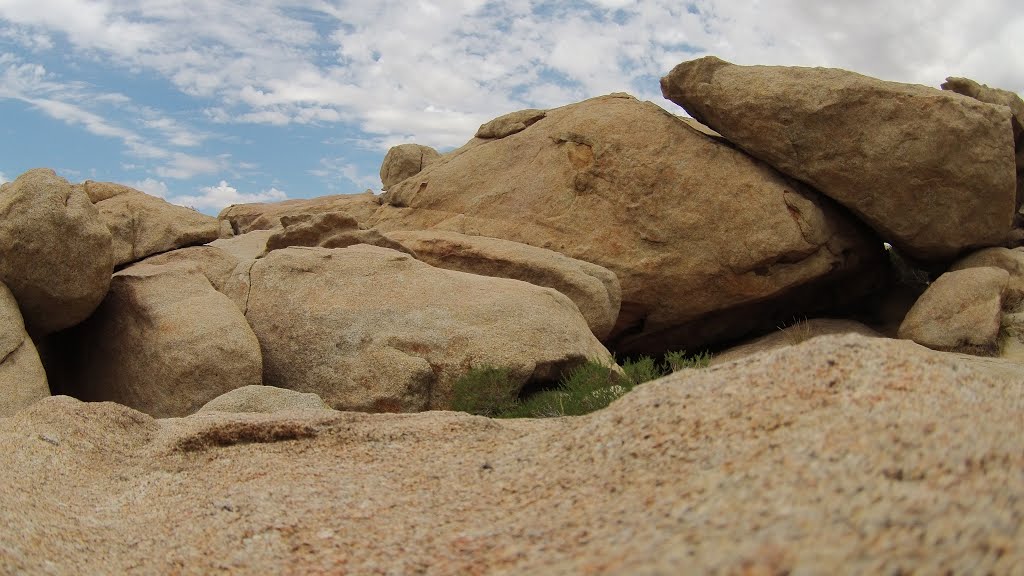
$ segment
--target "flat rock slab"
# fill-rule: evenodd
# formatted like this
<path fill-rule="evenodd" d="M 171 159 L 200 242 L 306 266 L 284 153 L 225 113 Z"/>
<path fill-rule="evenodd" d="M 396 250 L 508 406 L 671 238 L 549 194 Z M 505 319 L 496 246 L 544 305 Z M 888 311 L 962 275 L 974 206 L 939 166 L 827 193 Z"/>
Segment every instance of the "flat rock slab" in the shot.
<path fill-rule="evenodd" d="M 342 212 L 348 214 L 358 222 L 365 222 L 379 206 L 379 200 L 370 190 L 360 194 L 331 195 L 308 199 L 296 199 L 273 203 L 256 203 L 232 205 L 222 210 L 217 219 L 229 223 L 234 234 L 242 234 L 255 230 L 265 230 L 281 226 L 281 217 L 286 216 L 298 216 L 331 212 Z"/>
<path fill-rule="evenodd" d="M 621 299 L 621 287 L 614 273 L 598 265 L 568 257 L 557 252 L 520 243 L 501 239 L 467 235 L 441 230 L 399 231 L 390 233 L 387 237 L 403 245 L 419 260 L 437 267 L 481 275 L 516 279 L 533 284 L 553 288 L 566 295 L 577 305 L 596 337 L 605 338 L 611 331 L 618 316 Z"/>
<path fill-rule="evenodd" d="M 1016 208 L 1016 178 L 1011 110 L 946 91 L 921 86 L 882 81 L 840 69 L 763 66 L 738 66 L 710 56 L 677 65 L 661 82 L 664 96 L 686 109 L 691 115 L 743 149 L 789 175 L 807 183 L 852 210 L 902 252 L 922 260 L 948 260 L 973 247 L 1001 245 L 1007 240 Z"/>
<path fill-rule="evenodd" d="M 799 345 L 706 370 L 688 370 L 640 387 L 604 410 L 588 416 L 553 420 L 500 421 L 447 412 L 395 415 L 343 413 L 214 414 L 159 421 L 115 404 L 84 404 L 63 396 L 46 399 L 0 424 L 0 573 L 138 573 L 561 574 L 676 574 L 683 571 L 726 574 L 927 573 L 1012 573 L 1024 564 L 1024 409 L 1020 364 L 935 353 L 909 342 L 845 336 L 817 338 Z"/>

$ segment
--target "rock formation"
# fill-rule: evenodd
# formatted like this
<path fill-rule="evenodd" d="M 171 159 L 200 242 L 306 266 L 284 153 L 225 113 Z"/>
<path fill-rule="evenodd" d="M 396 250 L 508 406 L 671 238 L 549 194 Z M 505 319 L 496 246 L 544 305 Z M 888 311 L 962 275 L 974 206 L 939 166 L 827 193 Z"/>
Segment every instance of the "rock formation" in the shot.
<path fill-rule="evenodd" d="M 832 69 L 733 65 L 712 56 L 677 65 L 662 81 L 662 94 L 742 149 L 843 204 L 879 232 L 881 238 L 917 259 L 947 261 L 972 248 L 1001 245 L 1007 241 L 1015 211 L 1016 182 L 1011 110 L 924 86 L 886 82 L 843 70 Z"/>
<path fill-rule="evenodd" d="M 73 326 L 88 317 L 104 297 L 108 288 L 113 267 L 111 235 L 88 196 L 48 169 L 34 169 L 21 175 L 13 181 L 0 186 L 0 282 L 6 284 L 18 302 L 28 331 L 35 338 Z"/>
<path fill-rule="evenodd" d="M 439 158 L 440 154 L 434 148 L 417 144 L 402 144 L 391 148 L 385 156 L 380 169 L 380 176 L 384 190 L 420 172 L 428 165 Z"/>
<path fill-rule="evenodd" d="M 615 274 L 600 266 L 568 257 L 553 251 L 510 241 L 480 236 L 471 236 L 443 230 L 401 231 L 389 233 L 388 238 L 399 243 L 419 260 L 436 267 L 482 275 L 515 279 L 537 285 L 552 288 L 569 297 L 579 308 L 595 336 L 602 339 L 610 333 L 618 316 L 621 299 L 621 288 Z"/>
<path fill-rule="evenodd" d="M 907 341 L 828 336 L 707 370 L 687 370 L 638 388 L 604 411 L 576 418 L 505 422 L 443 411 L 409 415 L 369 415 L 348 413 L 210 414 L 162 421 L 111 403 L 85 404 L 66 397 L 49 398 L 0 423 L 0 509 L 6 512 L 0 527 L 0 573 L 200 573 L 675 574 L 681 570 L 717 574 L 932 573 L 1012 573 L 1024 563 L 1019 534 L 1024 521 L 1024 435 L 1020 435 L 1022 386 L 1019 364 L 932 352 Z"/>
<path fill-rule="evenodd" d="M 741 335 L 757 327 L 774 327 L 781 318 L 837 304 L 837 293 L 828 287 L 842 284 L 842 294 L 853 300 L 872 288 L 881 257 L 881 243 L 824 198 L 734 148 L 698 132 L 651 103 L 642 103 L 627 95 L 609 95 L 553 110 L 524 130 L 497 140 L 474 140 L 392 188 L 383 197 L 385 205 L 366 223 L 385 232 L 434 228 L 509 240 L 552 250 L 612 270 L 622 285 L 622 303 L 617 324 L 607 342 L 621 352 L 659 352 L 669 348 L 688 348 Z"/>
<path fill-rule="evenodd" d="M 330 408 L 320 397 L 312 393 L 304 393 L 270 386 L 254 385 L 247 385 L 227 392 L 210 401 L 197 411 L 197 414 L 220 412 L 271 413 L 298 410 L 329 410 Z"/>
<path fill-rule="evenodd" d="M 71 377 L 61 388 L 84 400 L 117 402 L 157 417 L 184 416 L 193 413 L 215 397 L 241 386 L 262 383 L 262 360 L 259 343 L 242 313 L 228 297 L 219 293 L 199 269 L 169 264 L 150 264 L 143 261 L 113 275 L 110 291 L 94 315 L 70 336 L 74 355 L 64 360 L 72 365 Z"/>
<path fill-rule="evenodd" d="M 111 232 L 114 265 L 118 266 L 140 260 L 148 256 L 188 246 L 204 244 L 219 238 L 219 220 L 185 207 L 171 204 L 161 199 L 120 184 L 88 181 L 74 187 L 84 191 L 99 210 L 100 216 Z"/>
<path fill-rule="evenodd" d="M 264 254 L 273 250 L 294 246 L 341 248 L 357 244 L 367 244 L 407 252 L 403 245 L 384 236 L 377 231 L 360 229 L 358 222 L 343 212 L 328 212 L 320 214 L 308 214 L 296 216 L 282 216 L 281 223 L 283 229 L 274 231 L 266 240 Z"/>
<path fill-rule="evenodd" d="M 249 267 L 245 315 L 259 339 L 263 354 L 265 385 L 316 393 L 335 409 L 375 411 L 413 411 L 448 408 L 452 383 L 472 367 L 507 366 L 520 387 L 530 381 L 555 381 L 564 370 L 590 359 L 611 362 L 611 357 L 592 334 L 575 304 L 557 291 L 517 281 L 473 275 L 435 268 L 394 250 L 363 245 L 343 249 L 291 248 L 275 250 Z"/>
<path fill-rule="evenodd" d="M 994 355 L 998 352 L 999 336 L 1004 301 L 1003 297 L 1009 281 L 1009 273 L 1001 268 L 989 267 L 973 267 L 946 273 L 933 282 L 908 313 L 899 330 L 899 337 L 912 340 L 933 349 L 987 355 Z"/>
<path fill-rule="evenodd" d="M 41 399 L 50 395 L 45 372 L 35 345 L 26 332 L 18 305 L 10 291 L 4 284 L 0 282 L 0 418 L 11 415 Z"/>
<path fill-rule="evenodd" d="M 270 229 L 281 226 L 281 218 L 285 216 L 297 216 L 335 212 L 347 214 L 360 223 L 365 222 L 379 207 L 379 199 L 370 190 L 360 194 L 356 194 L 325 196 L 308 199 L 295 199 L 274 203 L 246 204 L 232 205 L 222 210 L 218 216 L 219 220 L 229 222 L 234 234 L 243 234 L 250 231 Z"/>

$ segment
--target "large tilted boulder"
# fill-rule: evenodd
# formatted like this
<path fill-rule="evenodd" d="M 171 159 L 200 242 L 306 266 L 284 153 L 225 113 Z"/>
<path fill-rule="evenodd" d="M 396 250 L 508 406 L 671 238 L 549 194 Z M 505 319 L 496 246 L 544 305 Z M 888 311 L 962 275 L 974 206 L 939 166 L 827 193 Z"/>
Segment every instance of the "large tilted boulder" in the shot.
<path fill-rule="evenodd" d="M 219 224 L 217 219 L 186 207 L 174 205 L 163 200 L 123 185 L 112 183 L 87 181 L 75 186 L 85 192 L 99 210 L 101 217 L 111 232 L 113 239 L 114 265 L 118 266 L 140 260 L 148 256 L 188 246 L 204 244 L 217 239 L 219 234 Z"/>
<path fill-rule="evenodd" d="M 216 397 L 237 387 L 262 383 L 262 362 L 259 344 L 241 311 L 232 300 L 217 291 L 202 270 L 202 265 L 190 266 L 180 263 L 150 264 L 143 260 L 114 275 L 108 295 L 92 317 L 68 336 L 67 360 L 73 368 L 62 390 L 84 400 L 117 402 L 157 417 L 171 417 L 191 414 Z"/>
<path fill-rule="evenodd" d="M 931 284 L 910 310 L 900 327 L 898 334 L 900 338 L 912 340 L 935 350 L 959 352 L 981 355 L 997 355 L 1005 293 L 1011 276 L 1005 269 L 993 267 L 972 267 L 943 274 Z"/>
<path fill-rule="evenodd" d="M 305 392 L 315 392 L 335 409 L 369 411 L 414 411 L 449 407 L 452 383 L 472 368 L 489 366 L 509 368 L 516 383 L 555 381 L 563 371 L 591 358 L 604 362 L 612 357 L 591 333 L 575 304 L 557 291 L 512 280 L 486 277 L 435 268 L 399 251 L 364 245 L 343 249 L 289 248 L 272 251 L 251 266 L 248 277 L 246 315 L 263 348 L 264 384 Z"/>
<path fill-rule="evenodd" d="M 546 116 L 546 110 L 532 109 L 526 109 L 506 114 L 481 125 L 476 133 L 474 138 L 489 139 L 499 139 L 522 131 Z"/>
<path fill-rule="evenodd" d="M 947 261 L 970 248 L 1001 245 L 1007 241 L 1015 211 L 1016 182 L 1011 110 L 929 87 L 888 82 L 837 69 L 733 65 L 712 56 L 678 64 L 662 81 L 663 94 L 730 141 L 783 172 L 805 182 L 849 208 L 905 254 L 924 260 Z"/>
<path fill-rule="evenodd" d="M 14 295 L 21 309 L 28 332 L 35 338 L 73 326 L 89 316 L 106 294 L 113 269 L 111 234 L 88 196 L 49 169 L 34 169 L 23 174 L 13 181 L 0 186 L 0 279 Z"/>
<path fill-rule="evenodd" d="M 46 375 L 35 345 L 25 330 L 18 304 L 8 288 L 0 281 L 0 418 L 9 416 L 41 399 L 50 395 Z"/>
<path fill-rule="evenodd" d="M 298 216 L 286 216 L 281 218 L 282 229 L 276 230 L 266 240 L 264 254 L 273 250 L 294 246 L 341 248 L 357 244 L 365 244 L 379 246 L 405 252 L 408 251 L 401 244 L 386 237 L 377 231 L 361 229 L 355 219 L 340 211 L 320 214 L 310 214 Z"/>
<path fill-rule="evenodd" d="M 112 403 L 82 403 L 66 397 L 47 398 L 0 424 L 0 574 L 236 573 L 241 574 L 592 574 L 628 576 L 666 574 L 1016 574 L 1024 564 L 1021 529 L 1024 512 L 1024 436 L 1021 432 L 1024 385 L 1018 364 L 930 351 L 910 342 L 845 336 L 825 337 L 707 370 L 686 370 L 636 389 L 604 410 L 584 417 L 509 421 L 448 412 L 396 415 L 342 413 L 214 414 L 159 421 Z"/>
<path fill-rule="evenodd" d="M 660 352 L 667 349 L 692 348 L 741 335 L 755 328 L 772 329 L 780 320 L 836 304 L 839 294 L 854 299 L 873 285 L 875 265 L 881 262 L 881 243 L 824 198 L 751 157 L 697 131 L 659 107 L 623 94 L 614 94 L 555 109 L 522 131 L 494 140 L 475 139 L 392 188 L 383 197 L 385 204 L 366 225 L 383 231 L 439 229 L 504 239 L 552 250 L 612 270 L 622 285 L 622 303 L 617 324 L 607 342 L 621 352 Z"/>
<path fill-rule="evenodd" d="M 440 155 L 435 149 L 428 146 L 410 143 L 398 145 L 389 149 L 382 163 L 380 170 L 380 176 L 384 190 L 418 173 L 432 162 L 438 159 Z"/>
<path fill-rule="evenodd" d="M 229 391 L 215 398 L 203 406 L 197 413 L 202 414 L 216 412 L 272 413 L 289 410 L 326 410 L 331 408 L 315 394 L 299 392 L 270 386 L 256 385 L 248 385 Z"/>
<path fill-rule="evenodd" d="M 234 234 L 242 234 L 255 230 L 265 230 L 281 226 L 281 217 L 286 216 L 297 216 L 335 212 L 346 213 L 360 223 L 365 222 L 379 207 L 379 200 L 370 190 L 360 194 L 331 195 L 308 199 L 298 199 L 272 203 L 257 203 L 232 205 L 222 210 L 218 216 L 218 220 L 229 222 Z"/>
<path fill-rule="evenodd" d="M 516 279 L 540 286 L 553 288 L 566 295 L 577 305 L 596 337 L 605 338 L 611 331 L 617 318 L 621 301 L 621 287 L 614 273 L 598 265 L 571 258 L 557 252 L 516 242 L 480 236 L 471 236 L 443 230 L 399 231 L 390 233 L 388 237 L 404 246 L 420 260 L 436 267 L 482 275 Z"/>

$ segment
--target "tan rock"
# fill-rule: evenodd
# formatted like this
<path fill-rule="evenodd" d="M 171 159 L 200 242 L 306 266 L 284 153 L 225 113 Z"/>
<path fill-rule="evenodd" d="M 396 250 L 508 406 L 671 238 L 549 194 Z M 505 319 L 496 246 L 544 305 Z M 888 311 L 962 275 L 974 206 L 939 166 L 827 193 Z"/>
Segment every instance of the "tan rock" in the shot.
<path fill-rule="evenodd" d="M 113 238 L 114 264 L 118 266 L 140 260 L 148 256 L 188 246 L 203 244 L 219 238 L 219 221 L 190 208 L 171 204 L 159 198 L 119 184 L 103 182 L 86 181 L 75 187 L 84 191 L 99 210 L 101 218 L 110 230 Z"/>
<path fill-rule="evenodd" d="M 366 225 L 383 231 L 439 229 L 509 240 L 551 250 L 610 269 L 622 284 L 622 306 L 608 344 L 623 353 L 657 353 L 672 348 L 694 349 L 749 333 L 756 328 L 771 329 L 782 319 L 836 304 L 837 295 L 856 297 L 871 288 L 883 257 L 880 242 L 818 195 L 741 152 L 691 129 L 686 123 L 653 104 L 640 102 L 626 94 L 602 97 L 548 111 L 544 119 L 527 130 L 496 140 L 475 140 L 387 191 L 384 205 Z"/>
<path fill-rule="evenodd" d="M 509 368 L 516 383 L 557 380 L 562 371 L 591 358 L 611 362 L 611 356 L 591 333 L 575 304 L 557 291 L 512 280 L 484 277 L 431 267 L 401 252 L 361 244 L 343 249 L 287 248 L 271 252 L 251 265 L 246 316 L 261 344 L 264 363 L 264 384 L 317 394 L 337 410 L 414 411 L 446 407 L 450 401 L 452 383 L 472 367 L 492 366 Z"/>
<path fill-rule="evenodd" d="M 596 337 L 605 338 L 611 331 L 618 315 L 621 298 L 621 288 L 615 274 L 603 267 L 568 257 L 554 251 L 500 239 L 466 235 L 442 230 L 394 231 L 387 236 L 403 246 L 419 260 L 436 267 L 482 275 L 515 279 L 555 289 L 569 297 L 578 307 Z"/>
<path fill-rule="evenodd" d="M 115 274 L 108 295 L 92 317 L 75 330 L 70 347 L 76 354 L 67 361 L 73 363 L 72 380 L 61 388 L 84 400 L 117 402 L 157 417 L 183 416 L 192 413 L 217 396 L 241 386 L 262 383 L 262 367 L 259 343 L 238 307 L 226 296 L 217 291 L 200 269 L 182 265 L 137 263 Z"/>
<path fill-rule="evenodd" d="M 578 418 L 514 421 L 492 420 L 445 411 L 400 416 L 345 413 L 215 414 L 157 421 L 117 404 L 84 404 L 65 397 L 49 398 L 0 423 L 0 510 L 17 510 L 0 522 L 0 573 L 194 573 L 511 574 L 677 574 L 681 571 L 708 574 L 891 574 L 896 573 L 1011 574 L 1024 564 L 1020 533 L 1024 511 L 1024 435 L 1020 434 L 1024 387 L 1017 364 L 930 351 L 910 342 L 849 336 L 821 338 L 711 369 L 684 371 L 638 388 L 602 412 Z"/>
<path fill-rule="evenodd" d="M 923 86 L 886 82 L 842 70 L 818 68 L 736 66 L 712 56 L 680 64 L 662 79 L 662 94 L 751 154 L 791 176 L 803 181 L 852 210 L 889 242 L 914 258 L 941 261 L 950 259 L 969 248 L 1002 245 L 1007 239 L 1015 212 L 1016 181 L 1010 110 Z"/>
<path fill-rule="evenodd" d="M 438 159 L 441 155 L 432 147 L 416 144 L 402 144 L 390 148 L 383 161 L 380 170 L 380 176 L 384 190 L 418 173 L 432 162 Z"/>
<path fill-rule="evenodd" d="M 210 245 L 183 248 L 148 257 L 140 263 L 159 267 L 163 270 L 180 270 L 184 272 L 197 272 L 203 275 L 217 291 L 223 292 L 225 285 L 233 275 L 239 265 L 250 265 L 251 258 L 243 258 L 226 250 Z"/>
<path fill-rule="evenodd" d="M 13 181 L 0 186 L 0 282 L 5 283 L 18 301 L 28 332 L 37 338 L 74 325 L 88 317 L 103 298 L 108 288 L 113 267 L 111 247 L 111 235 L 88 196 L 48 169 L 34 169 L 23 174 Z"/>
<path fill-rule="evenodd" d="M 997 88 L 993 88 L 970 79 L 959 77 L 948 77 L 941 86 L 943 90 L 949 90 L 973 98 L 982 102 L 1005 106 L 1009 108 L 1012 112 L 1014 136 L 1018 140 L 1024 131 L 1024 102 L 1018 94 L 1010 91 Z"/>
<path fill-rule="evenodd" d="M 1003 306 L 1003 295 L 1009 282 L 1009 273 L 1001 268 L 989 267 L 980 267 L 947 272 L 933 282 L 910 310 L 900 327 L 899 338 L 912 340 L 935 350 L 952 351 L 982 355 L 994 355 L 998 353 L 999 337 Z"/>
<path fill-rule="evenodd" d="M 948 271 L 954 271 L 982 267 L 994 267 L 1006 270 L 1009 274 L 1009 279 L 1004 297 L 1003 307 L 1007 309 L 1015 308 L 1024 301 L 1024 248 L 1011 249 L 996 247 L 979 250 L 968 255 L 951 265 Z"/>
<path fill-rule="evenodd" d="M 308 199 L 298 199 L 272 203 L 237 204 L 227 207 L 218 215 L 218 219 L 229 222 L 235 235 L 255 230 L 263 230 L 278 227 L 282 216 L 294 216 L 332 212 L 342 212 L 351 216 L 360 223 L 366 222 L 379 206 L 379 198 L 368 190 L 361 194 L 334 195 Z"/>
<path fill-rule="evenodd" d="M 210 243 L 209 245 L 224 251 L 241 260 L 253 260 L 259 257 L 267 251 L 267 243 L 272 236 L 279 234 L 282 228 L 280 227 L 263 230 L 254 230 L 228 238 L 221 238 Z"/>
<path fill-rule="evenodd" d="M 480 126 L 474 138 L 489 139 L 499 139 L 522 131 L 545 117 L 547 111 L 536 109 L 526 109 L 500 116 Z"/>
<path fill-rule="evenodd" d="M 225 412 L 270 413 L 293 410 L 329 410 L 330 408 L 320 397 L 312 393 L 303 393 L 269 386 L 255 385 L 248 385 L 227 392 L 205 404 L 197 413 Z"/>
<path fill-rule="evenodd" d="M 9 416 L 41 399 L 50 395 L 46 374 L 35 346 L 25 330 L 18 304 L 10 290 L 0 282 L 0 418 Z"/>
<path fill-rule="evenodd" d="M 329 213 L 281 217 L 283 229 L 276 231 L 267 238 L 264 254 L 271 251 L 292 246 L 316 246 L 328 248 L 341 248 L 357 244 L 365 244 L 379 246 L 405 252 L 409 252 L 399 243 L 391 240 L 375 230 L 362 230 L 356 221 L 345 213 L 333 212 Z"/>
<path fill-rule="evenodd" d="M 813 318 L 798 321 L 772 332 L 713 355 L 710 365 L 722 364 L 757 354 L 777 350 L 784 347 L 798 345 L 808 340 L 822 336 L 853 334 L 874 338 L 883 337 L 879 332 L 857 321 L 843 319 Z"/>

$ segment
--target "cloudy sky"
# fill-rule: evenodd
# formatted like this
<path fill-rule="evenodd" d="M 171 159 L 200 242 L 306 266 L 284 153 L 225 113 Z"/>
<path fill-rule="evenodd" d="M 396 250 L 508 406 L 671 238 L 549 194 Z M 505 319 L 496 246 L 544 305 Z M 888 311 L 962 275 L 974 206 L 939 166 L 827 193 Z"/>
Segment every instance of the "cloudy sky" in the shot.
<path fill-rule="evenodd" d="M 911 2 L 826 0 L 632 0 L 549 1 L 421 0 L 0 0 L 0 182 L 35 166 L 51 167 L 70 180 L 117 181 L 212 214 L 232 202 L 263 201 L 379 189 L 378 167 L 389 145 L 413 141 L 445 150 L 462 144 L 488 119 L 520 108 L 557 106 L 615 91 L 626 91 L 676 109 L 660 97 L 658 78 L 679 62 L 711 53 L 738 63 L 835 66 L 890 80 L 938 86 L 947 75 L 966 75 L 981 82 L 1024 93 L 1024 4 L 1017 0 L 915 0 Z"/>

